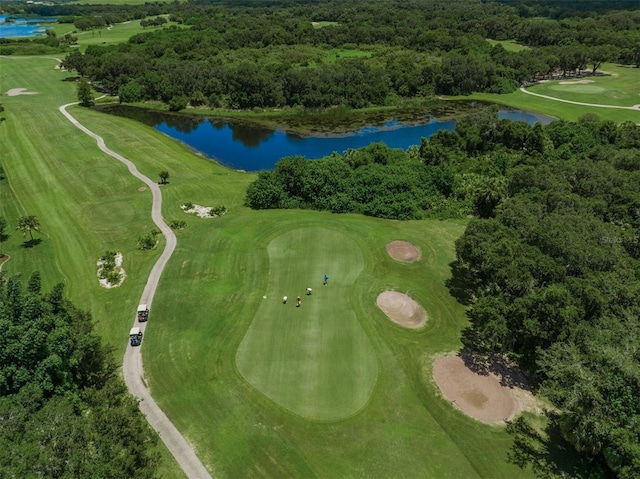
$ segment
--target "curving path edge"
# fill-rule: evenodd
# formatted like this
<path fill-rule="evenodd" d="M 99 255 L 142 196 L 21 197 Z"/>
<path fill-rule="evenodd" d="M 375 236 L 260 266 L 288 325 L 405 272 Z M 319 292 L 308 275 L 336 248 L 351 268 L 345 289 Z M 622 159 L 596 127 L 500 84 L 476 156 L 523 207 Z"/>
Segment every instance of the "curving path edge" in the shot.
<path fill-rule="evenodd" d="M 177 461 L 189 479 L 211 479 L 211 476 L 199 459 L 190 445 L 152 398 L 148 389 L 144 378 L 141 353 L 143 343 L 138 347 L 127 346 L 123 361 L 123 375 L 128 389 L 139 401 L 139 406 L 149 423 L 158 434 Z M 164 250 L 152 269 L 140 300 L 140 304 L 147 304 L 150 308 L 161 275 L 176 246 L 176 237 L 170 227 L 165 223 L 161 213 L 162 197 L 159 186 L 153 181 L 138 171 L 134 163 L 107 147 L 102 137 L 94 133 L 79 122 L 65 109 L 70 106 L 78 103 L 74 102 L 59 107 L 59 111 L 75 126 L 95 140 L 102 151 L 126 165 L 132 175 L 144 182 L 151 190 L 153 199 L 152 206 L 152 220 L 162 232 L 166 239 L 166 244 Z M 144 333 L 147 323 L 138 323 L 134 320 L 134 325 L 139 326 Z"/>
<path fill-rule="evenodd" d="M 572 104 L 600 108 L 622 109 L 625 110 L 640 110 L 640 104 L 634 105 L 629 107 L 627 106 L 622 106 L 602 104 L 596 104 L 567 100 L 554 97 L 537 93 L 532 92 L 528 90 L 524 86 L 520 87 L 520 91 L 526 94 L 535 96 L 555 101 Z"/>

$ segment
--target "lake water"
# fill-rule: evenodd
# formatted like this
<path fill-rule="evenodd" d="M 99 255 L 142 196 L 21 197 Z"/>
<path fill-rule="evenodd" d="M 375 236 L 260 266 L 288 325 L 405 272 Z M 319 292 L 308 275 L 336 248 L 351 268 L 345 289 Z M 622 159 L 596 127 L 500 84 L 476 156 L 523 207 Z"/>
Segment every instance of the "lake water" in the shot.
<path fill-rule="evenodd" d="M 263 127 L 191 116 L 173 115 L 122 106 L 106 108 L 109 112 L 136 119 L 180 141 L 209 158 L 231 168 L 248 171 L 271 170 L 280 159 L 286 156 L 301 155 L 309 159 L 316 159 L 329 155 L 334 152 L 343 153 L 347 150 L 363 147 L 375 142 L 383 142 L 392 148 L 401 148 L 405 150 L 412 145 L 419 145 L 422 137 L 427 138 L 441 130 L 452 131 L 455 127 L 455 120 L 440 121 L 432 119 L 424 124 L 414 125 L 391 121 L 379 126 L 366 127 L 348 134 L 337 136 L 312 136 L 302 137 L 277 130 L 271 130 Z M 510 111 L 504 110 L 499 112 L 499 118 L 523 121 L 532 124 L 537 122 L 548 123 L 554 119 L 524 111 Z"/>
<path fill-rule="evenodd" d="M 51 28 L 40 25 L 43 23 L 48 23 L 57 21 L 57 18 L 33 18 L 13 17 L 13 22 L 7 22 L 6 20 L 10 15 L 0 15 L 0 38 L 9 38 L 28 37 L 43 36 L 46 29 Z"/>

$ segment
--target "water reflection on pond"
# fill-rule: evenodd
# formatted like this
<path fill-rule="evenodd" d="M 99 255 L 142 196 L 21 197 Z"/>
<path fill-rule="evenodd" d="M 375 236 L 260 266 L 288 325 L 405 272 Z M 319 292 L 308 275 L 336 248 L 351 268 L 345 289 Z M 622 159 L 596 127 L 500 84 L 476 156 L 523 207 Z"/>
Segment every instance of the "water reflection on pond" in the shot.
<path fill-rule="evenodd" d="M 342 135 L 301 136 L 252 124 L 214 119 L 201 116 L 178 115 L 118 105 L 100 108 L 105 111 L 138 120 L 184 143 L 195 150 L 220 163 L 231 168 L 249 171 L 255 171 L 272 169 L 279 159 L 285 156 L 301 155 L 311 159 L 320 158 L 335 152 L 342 153 L 347 150 L 366 146 L 374 142 L 385 142 L 389 147 L 406 149 L 412 145 L 419 145 L 422 137 L 428 138 L 440 130 L 454 130 L 455 120 L 435 120 L 425 114 L 421 124 L 406 124 L 395 120 L 376 126 L 370 126 Z M 503 110 L 498 113 L 500 118 L 525 121 L 531 124 L 537 122 L 548 123 L 553 119 L 528 112 Z"/>

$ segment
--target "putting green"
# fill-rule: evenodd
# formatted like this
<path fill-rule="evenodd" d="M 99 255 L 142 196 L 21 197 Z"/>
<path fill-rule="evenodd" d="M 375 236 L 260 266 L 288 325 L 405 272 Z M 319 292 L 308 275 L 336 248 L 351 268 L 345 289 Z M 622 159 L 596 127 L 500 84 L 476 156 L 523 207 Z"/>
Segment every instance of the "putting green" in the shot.
<path fill-rule="evenodd" d="M 287 232 L 272 240 L 268 247 L 270 266 L 267 293 L 238 349 L 236 360 L 239 372 L 256 388 L 278 404 L 299 415 L 322 420 L 334 420 L 353 415 L 366 404 L 374 388 L 378 372 L 376 356 L 369 340 L 352 310 L 350 296 L 356 280 L 364 268 L 364 258 L 359 245 L 352 239 L 342 233 L 319 227 L 307 227 Z M 327 286 L 322 284 L 324 273 L 330 276 Z M 296 307 L 296 296 L 302 297 L 302 306 Z M 311 296 L 305 294 L 307 286 L 314 290 Z M 286 295 L 290 300 L 283 305 L 282 297 Z"/>
<path fill-rule="evenodd" d="M 583 84 L 574 82 L 572 83 L 562 83 L 553 85 L 548 87 L 549 90 L 560 91 L 565 92 L 576 93 L 593 94 L 597 94 L 607 91 L 604 87 L 595 85 L 587 84 Z"/>

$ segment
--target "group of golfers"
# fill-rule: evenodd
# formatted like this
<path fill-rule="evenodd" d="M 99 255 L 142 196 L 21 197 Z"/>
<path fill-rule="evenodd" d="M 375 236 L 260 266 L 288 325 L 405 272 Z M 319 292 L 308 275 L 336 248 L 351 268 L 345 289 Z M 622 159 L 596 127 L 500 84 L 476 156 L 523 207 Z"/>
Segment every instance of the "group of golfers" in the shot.
<path fill-rule="evenodd" d="M 296 307 L 300 307 L 301 305 L 301 297 L 297 295 L 296 302 Z M 323 285 L 327 285 L 329 277 L 326 273 L 323 278 Z M 306 291 L 306 295 L 309 295 L 308 296 L 312 294 L 312 288 L 307 286 Z M 288 300 L 288 296 L 285 295 L 283 298 L 283 304 L 287 304 Z"/>

